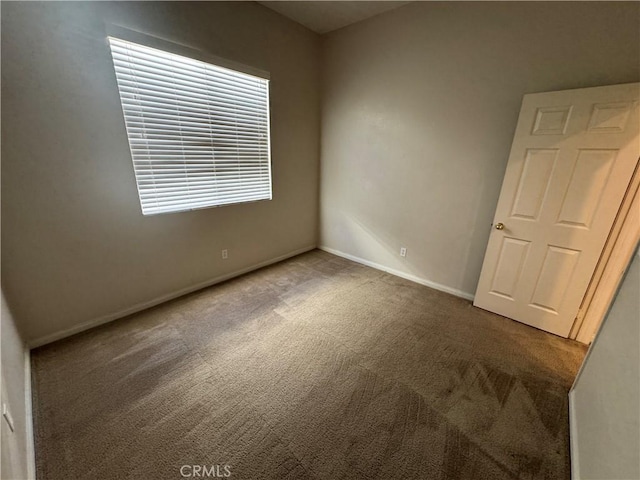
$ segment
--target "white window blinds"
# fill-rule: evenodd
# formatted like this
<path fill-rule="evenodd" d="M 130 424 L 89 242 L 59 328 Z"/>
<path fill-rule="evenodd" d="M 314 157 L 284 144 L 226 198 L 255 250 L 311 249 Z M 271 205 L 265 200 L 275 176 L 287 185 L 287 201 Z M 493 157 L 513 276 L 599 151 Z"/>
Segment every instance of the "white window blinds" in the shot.
<path fill-rule="evenodd" d="M 109 39 L 143 215 L 174 212 L 271 198 L 268 80 L 171 53 L 110 37 Z"/>

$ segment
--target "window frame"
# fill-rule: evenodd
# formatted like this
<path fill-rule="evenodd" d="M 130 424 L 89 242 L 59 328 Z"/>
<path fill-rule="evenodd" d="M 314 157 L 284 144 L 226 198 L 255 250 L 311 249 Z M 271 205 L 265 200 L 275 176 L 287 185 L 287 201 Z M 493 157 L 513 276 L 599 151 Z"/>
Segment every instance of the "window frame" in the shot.
<path fill-rule="evenodd" d="M 269 189 L 269 198 L 265 198 L 201 206 L 193 206 L 171 210 L 145 213 L 140 192 L 133 151 L 131 149 L 129 134 L 125 127 L 127 142 L 129 148 L 138 197 L 142 215 L 146 217 L 165 214 L 179 213 L 228 206 L 268 201 L 273 199 L 273 174 L 271 148 L 271 122 L 270 73 L 266 71 L 217 56 L 204 51 L 149 35 L 112 24 L 105 24 L 105 43 L 112 61 L 111 52 L 110 37 L 168 53 L 181 56 L 215 66 L 262 79 L 267 81 L 266 109 L 267 117 L 267 145 Z M 123 109 L 119 86 L 116 78 L 117 96 L 119 104 Z M 126 113 L 122 110 L 124 123 L 126 123 Z"/>

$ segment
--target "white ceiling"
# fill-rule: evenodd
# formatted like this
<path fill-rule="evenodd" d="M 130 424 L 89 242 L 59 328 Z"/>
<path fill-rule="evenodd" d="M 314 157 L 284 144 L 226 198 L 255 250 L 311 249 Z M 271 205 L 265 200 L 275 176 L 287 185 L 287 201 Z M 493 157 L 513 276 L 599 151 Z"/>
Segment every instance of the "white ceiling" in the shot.
<path fill-rule="evenodd" d="M 308 1 L 260 1 L 257 2 L 289 18 L 320 34 L 329 32 L 377 15 L 383 12 L 397 8 L 411 2 L 405 1 Z"/>

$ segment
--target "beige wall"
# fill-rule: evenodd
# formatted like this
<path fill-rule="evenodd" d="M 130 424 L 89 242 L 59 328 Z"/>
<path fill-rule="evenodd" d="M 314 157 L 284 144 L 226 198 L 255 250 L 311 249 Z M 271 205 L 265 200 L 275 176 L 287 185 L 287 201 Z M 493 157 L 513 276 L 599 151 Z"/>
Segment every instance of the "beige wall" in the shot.
<path fill-rule="evenodd" d="M 321 160 L 321 245 L 471 295 L 475 291 L 523 94 L 529 93 L 639 81 L 640 36 L 638 3 L 417 2 L 327 35 L 324 41 Z M 400 246 L 409 248 L 406 260 L 399 256 Z"/>
<path fill-rule="evenodd" d="M 22 480 L 33 478 L 32 471 L 32 457 L 33 449 L 29 445 L 31 438 L 31 419 L 27 412 L 27 397 L 25 373 L 26 348 L 14 320 L 2 293 L 1 299 L 0 320 L 1 378 L 1 404 L 7 405 L 14 424 L 13 433 L 0 415 L 1 459 L 0 479 L 7 480 L 13 479 Z"/>
<path fill-rule="evenodd" d="M 140 304 L 317 244 L 319 133 L 319 36 L 254 2 L 17 2 L 2 4 L 2 278 L 7 298 L 29 341 L 51 338 L 97 319 L 105 319 Z M 273 201 L 146 217 L 141 214 L 113 68 L 105 36 L 105 22 L 110 22 L 271 72 Z M 220 259 L 223 248 L 229 249 L 229 260 Z"/>
<path fill-rule="evenodd" d="M 636 253 L 614 302 L 590 350 L 571 394 L 572 458 L 573 479 L 640 479 L 640 304 L 637 299 L 640 288 L 640 252 Z"/>

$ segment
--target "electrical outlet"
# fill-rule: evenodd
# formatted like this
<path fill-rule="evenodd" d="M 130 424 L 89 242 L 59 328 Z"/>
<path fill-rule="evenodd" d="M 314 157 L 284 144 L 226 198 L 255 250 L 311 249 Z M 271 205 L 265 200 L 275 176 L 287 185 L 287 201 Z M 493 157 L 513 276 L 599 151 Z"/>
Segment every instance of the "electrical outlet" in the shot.
<path fill-rule="evenodd" d="M 7 406 L 6 403 L 3 403 L 2 408 L 3 416 L 9 427 L 12 433 L 13 431 L 14 433 L 14 425 L 13 420 L 10 414 Z"/>
<path fill-rule="evenodd" d="M 400 256 L 402 257 L 406 257 L 407 251 L 408 250 L 404 247 L 401 247 L 400 252 Z"/>
<path fill-rule="evenodd" d="M 223 249 L 222 252 L 222 259 L 227 259 L 228 257 L 228 251 L 227 249 Z"/>

